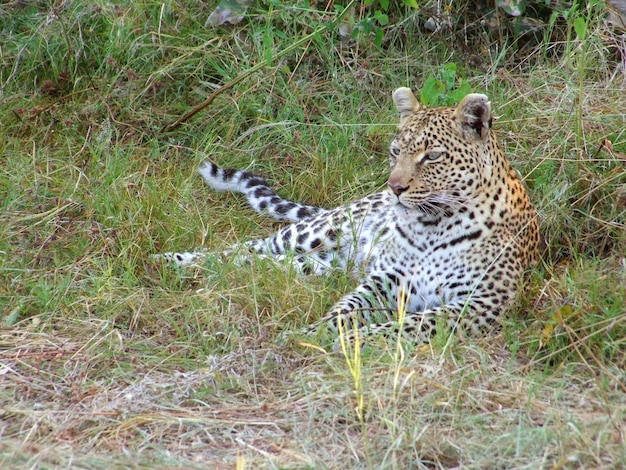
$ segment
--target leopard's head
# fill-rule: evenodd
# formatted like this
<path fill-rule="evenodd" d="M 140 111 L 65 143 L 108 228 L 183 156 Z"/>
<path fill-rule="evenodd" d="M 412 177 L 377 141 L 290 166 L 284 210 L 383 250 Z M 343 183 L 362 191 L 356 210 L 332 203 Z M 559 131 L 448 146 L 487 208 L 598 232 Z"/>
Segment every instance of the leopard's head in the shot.
<path fill-rule="evenodd" d="M 498 149 L 491 131 L 492 118 L 490 104 L 487 97 L 481 94 L 471 94 L 466 96 L 457 107 L 425 108 L 408 88 L 399 88 L 393 92 L 392 97 L 400 116 L 400 130 L 390 147 L 389 157 L 392 169 L 388 182 L 389 191 L 398 198 L 398 202 L 407 208 L 430 212 L 441 207 L 464 203 L 480 194 L 484 186 L 490 183 Z"/>

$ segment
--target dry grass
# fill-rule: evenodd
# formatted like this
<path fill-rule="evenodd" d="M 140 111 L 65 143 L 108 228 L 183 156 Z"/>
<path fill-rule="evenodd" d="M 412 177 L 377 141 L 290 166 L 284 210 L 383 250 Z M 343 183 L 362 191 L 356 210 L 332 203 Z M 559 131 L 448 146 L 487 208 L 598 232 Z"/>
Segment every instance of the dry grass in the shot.
<path fill-rule="evenodd" d="M 354 281 L 341 273 L 325 278 L 298 277 L 291 269 L 262 260 L 245 267 L 211 261 L 201 268 L 182 270 L 150 263 L 147 254 L 204 245 L 217 249 L 277 227 L 255 215 L 237 197 L 209 192 L 194 172 L 206 153 L 223 165 L 252 168 L 269 176 L 285 196 L 331 207 L 384 186 L 388 169 L 384 154 L 395 124 L 388 92 L 401 84 L 417 88 L 446 61 L 464 64 L 469 48 L 437 36 L 425 38 L 410 21 L 397 24 L 381 52 L 363 37 L 357 48 L 323 33 L 295 56 L 249 77 L 175 132 L 164 134 L 159 131 L 228 80 L 264 59 L 262 39 L 266 21 L 255 14 L 243 25 L 212 31 L 203 27 L 211 8 L 194 2 L 144 3 L 122 6 L 67 1 L 50 6 L 29 1 L 0 7 L 0 124 L 0 367 L 0 466 L 8 468 L 446 468 L 503 469 L 620 468 L 626 466 L 626 260 L 626 79 L 623 44 L 594 17 L 589 40 L 557 48 L 570 54 L 550 56 L 542 46 L 523 61 L 487 42 L 476 69 L 462 69 L 476 91 L 487 92 L 499 117 L 496 128 L 540 212 L 547 248 L 502 333 L 486 339 L 442 338 L 427 346 L 384 344 L 366 348 L 351 370 L 344 357 L 326 353 L 316 337 L 281 344 L 282 333 L 317 319 Z M 277 49 L 305 33 L 324 16 L 305 8 L 297 13 L 273 9 L 272 24 L 287 37 L 274 36 Z"/>
<path fill-rule="evenodd" d="M 298 467 L 320 468 L 385 467 L 541 468 L 549 466 L 611 468 L 623 458 L 624 407 L 616 407 L 625 394 L 619 383 L 601 383 L 603 371 L 587 364 L 564 364 L 561 372 L 544 376 L 528 360 L 513 359 L 502 342 L 456 345 L 451 355 L 443 356 L 425 347 L 394 364 L 388 354 L 368 358 L 364 365 L 365 419 L 358 420 L 351 381 L 340 358 L 326 355 L 289 355 L 279 349 L 242 347 L 225 355 L 204 357 L 195 367 L 180 371 L 165 364 L 148 367 L 137 360 L 137 354 L 123 350 L 125 340 L 101 325 L 93 325 L 101 334 L 84 343 L 54 336 L 24 332 L 14 335 L 10 349 L 7 334 L 3 362 L 10 356 L 13 368 L 3 371 L 20 399 L 3 409 L 6 436 L 2 451 L 13 465 L 23 462 L 43 467 L 70 464 L 92 468 L 111 464 L 173 464 L 201 468 L 231 468 L 238 458 L 251 468 Z M 93 353 L 93 341 L 113 342 L 108 359 Z M 103 376 L 102 360 L 112 365 Z"/>

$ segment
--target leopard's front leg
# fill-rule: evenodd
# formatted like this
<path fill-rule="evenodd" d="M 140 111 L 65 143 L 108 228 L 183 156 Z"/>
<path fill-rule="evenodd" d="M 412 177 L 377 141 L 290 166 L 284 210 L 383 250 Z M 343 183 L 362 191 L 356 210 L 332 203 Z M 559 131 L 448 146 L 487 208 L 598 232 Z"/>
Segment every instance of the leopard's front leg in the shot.
<path fill-rule="evenodd" d="M 308 334 L 316 332 L 321 329 L 326 329 L 335 334 L 345 333 L 356 329 L 366 331 L 376 323 L 391 321 L 396 315 L 396 286 L 392 279 L 384 273 L 378 273 L 369 276 L 355 289 L 350 293 L 343 296 L 330 310 L 325 316 L 313 325 L 303 331 Z"/>
<path fill-rule="evenodd" d="M 342 297 L 322 319 L 306 331 L 310 333 L 325 327 L 340 337 L 335 341 L 334 350 L 341 350 L 342 341 L 353 344 L 366 342 L 368 337 L 382 336 L 392 338 L 402 336 L 412 343 L 421 344 L 428 342 L 435 333 L 440 322 L 451 331 L 458 329 L 477 335 L 492 327 L 498 322 L 502 309 L 488 302 L 489 295 L 481 289 L 474 290 L 470 295 L 462 295 L 446 300 L 434 298 L 424 304 L 425 298 L 411 298 L 412 289 L 410 284 L 403 285 L 393 273 L 376 273 L 371 275 L 352 292 Z M 419 311 L 414 309 L 419 305 Z"/>
<path fill-rule="evenodd" d="M 499 325 L 501 310 L 487 310 L 481 305 L 469 299 L 460 300 L 422 311 L 408 311 L 401 312 L 402 306 L 397 308 L 394 316 L 390 315 L 387 320 L 355 326 L 345 321 L 340 333 L 344 337 L 335 339 L 334 347 L 335 351 L 342 350 L 341 341 L 354 345 L 357 341 L 362 345 L 368 338 L 377 337 L 397 338 L 402 337 L 414 344 L 427 344 L 435 333 L 440 322 L 448 331 L 453 332 L 459 330 L 471 335 L 477 336 L 491 330 L 497 329 Z"/>

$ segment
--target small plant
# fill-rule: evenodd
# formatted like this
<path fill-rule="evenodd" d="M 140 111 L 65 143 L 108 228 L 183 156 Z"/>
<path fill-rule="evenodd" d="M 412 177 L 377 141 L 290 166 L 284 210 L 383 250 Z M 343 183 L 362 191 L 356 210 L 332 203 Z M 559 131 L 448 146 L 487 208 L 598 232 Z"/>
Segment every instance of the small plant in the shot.
<path fill-rule="evenodd" d="M 346 326 L 340 318 L 337 323 L 339 332 L 338 338 L 342 353 L 345 359 L 353 381 L 356 404 L 354 409 L 357 415 L 359 422 L 363 423 L 364 417 L 365 404 L 364 397 L 362 371 L 361 348 L 361 343 L 359 335 L 359 329 L 357 324 L 353 324 L 354 340 L 354 344 L 346 339 Z"/>
<path fill-rule="evenodd" d="M 444 65 L 436 77 L 428 77 L 425 81 L 420 93 L 420 99 L 423 104 L 428 107 L 443 106 L 448 106 L 457 103 L 464 97 L 471 92 L 471 87 L 468 81 L 457 76 L 457 67 L 455 63 L 449 62 Z"/>
<path fill-rule="evenodd" d="M 389 15 L 391 4 L 390 0 L 366 0 L 362 3 L 364 7 L 370 7 L 375 6 L 371 15 L 364 16 L 356 23 L 351 35 L 354 39 L 360 35 L 368 36 L 374 33 L 374 44 L 380 49 L 384 36 L 384 27 L 390 23 Z M 417 9 L 419 4 L 414 0 L 402 0 L 400 3 L 402 7 Z"/>

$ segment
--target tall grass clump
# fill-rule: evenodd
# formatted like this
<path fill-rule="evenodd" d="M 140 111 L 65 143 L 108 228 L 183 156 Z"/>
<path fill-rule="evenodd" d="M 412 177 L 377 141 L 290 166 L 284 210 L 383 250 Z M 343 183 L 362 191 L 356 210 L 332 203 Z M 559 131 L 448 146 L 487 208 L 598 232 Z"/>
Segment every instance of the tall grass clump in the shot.
<path fill-rule="evenodd" d="M 626 106 L 623 38 L 605 24 L 603 5 L 593 2 L 548 14 L 543 30 L 494 28 L 512 21 L 480 2 L 450 5 L 379 2 L 319 3 L 249 2 L 240 22 L 211 27 L 205 23 L 218 2 L 152 1 L 117 3 L 68 1 L 60 2 L 10 2 L 0 6 L 0 462 L 2 468 L 123 468 L 136 466 L 202 468 L 616 468 L 624 467 L 626 295 Z M 494 124 L 505 149 L 522 176 L 539 213 L 545 248 L 540 265 L 532 270 L 500 334 L 472 339 L 442 333 L 429 345 L 415 345 L 403 337 L 334 355 L 325 337 L 284 341 L 287 333 L 316 321 L 356 281 L 346 272 L 320 278 L 302 277 L 289 267 L 262 258 L 243 265 L 214 256 L 201 266 L 181 270 L 149 260 L 150 254 L 204 247 L 217 253 L 232 244 L 276 231 L 277 224 L 254 214 L 239 197 L 213 193 L 203 186 L 195 170 L 206 157 L 225 167 L 245 168 L 265 175 L 283 196 L 330 208 L 385 187 L 389 170 L 386 153 L 397 124 L 389 93 L 398 86 L 410 86 L 432 105 L 452 104 L 469 91 L 487 93 L 498 118 Z"/>

